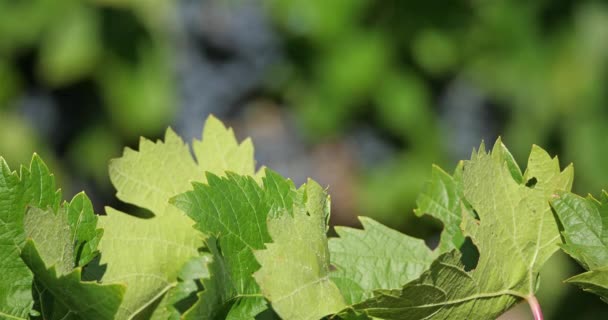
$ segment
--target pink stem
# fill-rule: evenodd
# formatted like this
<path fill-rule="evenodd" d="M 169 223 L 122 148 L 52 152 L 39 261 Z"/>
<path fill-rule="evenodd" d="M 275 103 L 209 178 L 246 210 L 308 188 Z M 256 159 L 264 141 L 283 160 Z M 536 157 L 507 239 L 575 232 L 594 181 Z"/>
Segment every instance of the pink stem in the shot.
<path fill-rule="evenodd" d="M 527 298 L 528 304 L 529 304 L 535 320 L 543 320 L 543 316 L 541 308 L 539 303 L 537 299 L 534 295 L 532 295 Z"/>

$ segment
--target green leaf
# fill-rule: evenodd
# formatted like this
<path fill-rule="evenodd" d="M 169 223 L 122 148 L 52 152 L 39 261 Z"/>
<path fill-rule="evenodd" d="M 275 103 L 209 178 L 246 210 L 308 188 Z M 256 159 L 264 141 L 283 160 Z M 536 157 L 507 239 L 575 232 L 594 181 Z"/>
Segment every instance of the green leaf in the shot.
<path fill-rule="evenodd" d="M 274 189 L 269 190 L 268 183 L 262 189 L 251 176 L 240 176 L 230 172 L 224 179 L 208 172 L 207 183 L 193 182 L 194 190 L 176 196 L 172 202 L 196 222 L 195 228 L 210 236 L 206 244 L 213 255 L 213 261 L 209 266 L 211 277 L 203 281 L 205 289 L 196 305 L 185 314 L 185 319 L 213 319 L 224 316 L 228 319 L 243 319 L 252 318 L 266 308 L 266 304 L 252 275 L 259 267 L 252 250 L 264 248 L 264 243 L 271 241 L 266 226 L 266 219 L 272 204 L 271 197 L 279 201 L 284 200 L 283 195 Z"/>
<path fill-rule="evenodd" d="M 452 177 L 438 167 L 433 165 L 431 178 L 417 200 L 418 207 L 415 211 L 417 215 L 428 214 L 440 220 L 445 225 L 437 249 L 433 251 L 429 250 L 423 241 L 407 236 L 383 226 L 369 219 L 362 220 L 365 230 L 359 230 L 337 227 L 336 229 L 341 238 L 329 240 L 333 264 L 339 269 L 331 276 L 340 288 L 342 293 L 351 304 L 361 302 L 372 297 L 375 290 L 398 289 L 408 282 L 416 278 L 431 265 L 431 263 L 437 256 L 453 249 L 460 249 L 465 243 L 465 237 L 460 227 L 463 213 L 475 217 L 473 210 L 463 195 L 463 170 L 464 162 L 460 161 Z M 493 151 L 496 157 L 504 160 L 511 175 L 516 182 L 521 183 L 523 179 L 521 172 L 510 153 L 499 139 Z"/>
<path fill-rule="evenodd" d="M 468 214 L 462 214 L 463 235 L 470 237 L 479 251 L 479 260 L 472 271 L 467 271 L 474 267 L 460 261 L 465 260 L 457 250 L 441 255 L 420 278 L 405 285 L 401 290 L 379 291 L 375 297 L 352 307 L 359 313 L 386 319 L 494 319 L 520 299 L 532 299 L 537 286 L 537 274 L 544 262 L 558 249 L 559 233 L 548 202 L 554 193 L 561 190 L 566 192 L 571 188 L 573 171 L 571 165 L 561 172 L 557 160 L 535 145 L 528 160 L 528 168 L 521 178 L 514 174 L 511 166 L 506 158 L 499 140 L 490 154 L 483 150 L 474 153 L 471 160 L 464 163 L 462 182 L 464 196 L 478 216 L 479 220 Z"/>
<path fill-rule="evenodd" d="M 110 163 L 110 177 L 117 190 L 117 197 L 123 201 L 151 211 L 154 216 L 148 220 L 129 215 L 107 207 L 108 215 L 100 217 L 100 225 L 106 230 L 99 247 L 104 253 L 101 258 L 101 263 L 107 266 L 102 280 L 106 283 L 127 283 L 128 289 L 116 319 L 130 319 L 150 306 L 169 290 L 177 285 L 180 270 L 187 261 L 199 255 L 198 251 L 204 244 L 203 239 L 204 235 L 192 227 L 193 221 L 168 202 L 171 197 L 191 189 L 191 181 L 206 181 L 204 172 L 209 171 L 217 175 L 223 175 L 226 169 L 246 175 L 254 175 L 253 149 L 249 140 L 238 144 L 231 129 L 226 129 L 216 118 L 210 117 L 206 122 L 202 142 L 195 141 L 193 149 L 198 161 L 193 158 L 188 146 L 171 130 L 167 130 L 165 141 L 152 142 L 142 138 L 138 152 L 126 148 L 122 157 L 114 160 Z"/>
<path fill-rule="evenodd" d="M 39 251 L 40 259 L 50 266 L 54 266 L 59 275 L 64 275 L 70 272 L 75 266 L 76 255 L 74 249 L 70 227 L 68 223 L 68 218 L 64 208 L 62 208 L 56 213 L 51 209 L 44 210 L 34 207 L 29 207 L 26 213 L 24 221 L 25 229 L 28 239 L 31 239 L 33 243 L 36 243 Z"/>
<path fill-rule="evenodd" d="M 94 213 L 91 202 L 83 192 L 74 197 L 70 203 L 66 203 L 56 212 L 51 209 L 42 209 L 35 207 L 28 207 L 24 219 L 24 226 L 27 237 L 33 240 L 43 260 L 47 265 L 54 266 L 60 275 L 71 272 L 74 267 L 85 265 L 93 259 L 96 254 L 96 247 L 103 234 L 102 229 L 96 229 L 97 217 Z"/>
<path fill-rule="evenodd" d="M 455 170 L 453 176 L 451 176 L 437 166 L 433 165 L 431 180 L 426 184 L 424 189 L 418 197 L 416 202 L 418 207 L 415 211 L 417 216 L 428 214 L 436 218 L 442 222 L 444 226 L 438 247 L 438 255 L 456 248 L 461 248 L 465 241 L 465 238 L 460 227 L 463 211 L 474 217 L 474 214 L 463 194 L 462 178 L 464 162 L 460 161 Z M 520 169 L 513 157 L 499 137 L 492 151 L 495 157 L 503 159 L 513 179 L 518 183 L 523 183 L 523 177 Z"/>
<path fill-rule="evenodd" d="M 97 247 L 102 237 L 103 233 L 103 229 L 96 229 L 98 218 L 94 213 L 92 204 L 88 197 L 83 193 L 78 193 L 69 204 L 63 204 L 66 208 L 68 221 L 70 228 L 70 238 L 78 258 L 75 262 L 76 266 L 85 267 L 97 254 Z"/>
<path fill-rule="evenodd" d="M 332 265 L 338 269 L 331 273 L 331 278 L 340 290 L 349 304 L 355 304 L 373 297 L 373 292 L 380 289 L 397 289 L 420 276 L 431 264 L 436 256 L 426 245 L 423 240 L 410 237 L 387 227 L 369 218 L 360 217 L 364 230 L 342 227 L 334 228 L 340 237 L 329 239 Z"/>
<path fill-rule="evenodd" d="M 48 310 L 42 310 L 43 319 L 113 319 L 125 291 L 125 287 L 121 285 L 104 285 L 93 282 L 81 282 L 81 267 L 65 275 L 57 275 L 53 267 L 47 267 L 37 251 L 33 242 L 28 240 L 21 255 L 36 275 L 36 294 L 47 297 L 52 296 L 54 305 Z M 39 282 L 44 287 L 38 287 Z"/>
<path fill-rule="evenodd" d="M 438 219 L 443 223 L 444 227 L 438 248 L 440 253 L 446 252 L 455 248 L 460 248 L 464 242 L 464 236 L 460 228 L 461 219 L 461 211 L 464 204 L 462 198 L 462 182 L 460 178 L 462 169 L 462 161 L 458 165 L 454 178 L 437 166 L 433 166 L 432 171 L 431 180 L 427 183 L 417 199 L 417 208 L 415 212 L 417 216 L 428 214 Z"/>
<path fill-rule="evenodd" d="M 595 294 L 601 297 L 604 302 L 608 303 L 608 267 L 603 267 L 597 269 L 586 272 L 575 276 L 568 279 L 567 282 L 572 283 L 580 287 L 584 290 Z"/>
<path fill-rule="evenodd" d="M 608 194 L 604 191 L 599 201 L 590 196 L 585 198 L 569 193 L 560 193 L 551 203 L 563 229 L 562 234 L 564 241 L 563 250 L 579 262 L 585 269 L 590 271 L 573 277 L 565 281 L 578 285 L 584 290 L 597 294 L 608 303 Z"/>
<path fill-rule="evenodd" d="M 70 319 L 112 319 L 117 310 L 125 288 L 119 285 L 107 286 L 81 281 L 81 268 L 95 257 L 97 244 L 103 232 L 96 228 L 97 220 L 89 199 L 82 193 L 75 196 L 71 202 L 65 203 L 60 207 L 61 193 L 56 189 L 53 175 L 38 156 L 34 155 L 29 169 L 21 168 L 20 176 L 10 170 L 4 161 L 0 159 L 2 170 L 0 181 L 0 191 L 3 201 L 0 208 L 3 223 L 0 227 L 0 240 L 6 240 L 3 236 L 10 236 L 12 242 L 0 251 L 7 260 L 0 261 L 0 268 L 3 275 L 0 285 L 5 279 L 16 283 L 11 289 L 0 290 L 0 295 L 8 294 L 1 304 L 0 308 L 12 308 L 10 312 L 1 311 L 0 315 L 7 318 L 24 319 L 27 315 L 39 312 L 44 318 L 57 319 L 69 316 Z M 38 310 L 30 312 L 34 300 Z M 10 233 L 3 230 L 7 225 L 11 227 Z M 22 311 L 14 312 L 20 306 Z M 21 296 L 13 294 L 21 292 Z"/>
<path fill-rule="evenodd" d="M 21 167 L 20 174 L 10 170 L 4 159 L 0 158 L 0 222 L 0 272 L 0 316 L 10 318 L 25 319 L 33 307 L 32 287 L 33 275 L 25 263 L 21 260 L 20 255 L 26 240 L 24 225 L 24 217 L 27 206 L 58 209 L 62 194 L 56 189 L 54 177 L 39 157 L 34 154 L 29 168 Z"/>
<path fill-rule="evenodd" d="M 217 118 L 210 116 L 205 124 L 203 132 L 203 139 L 200 141 L 195 140 L 193 143 L 193 149 L 200 168 L 205 169 L 200 173 L 209 172 L 221 176 L 227 171 L 242 175 L 254 175 L 255 170 L 254 151 L 253 145 L 250 138 L 245 139 L 242 143 L 238 144 L 232 128 L 226 128 Z M 205 182 L 204 178 L 198 181 Z"/>
<path fill-rule="evenodd" d="M 36 282 L 34 290 L 38 297 L 42 315 L 44 319 L 67 319 L 69 315 L 71 319 L 113 319 L 117 311 L 126 289 L 124 285 L 105 285 L 99 284 L 94 281 L 86 282 L 81 281 L 81 266 L 67 272 L 59 270 L 62 263 L 53 264 L 56 257 L 48 253 L 44 258 L 36 247 L 35 240 L 31 239 L 26 242 L 21 256 L 34 274 Z M 41 218 L 47 220 L 46 226 L 53 228 L 59 227 L 61 228 L 54 230 L 60 234 L 70 234 L 63 224 L 49 223 L 50 218 Z M 50 233 L 44 237 L 51 243 L 55 240 Z M 54 215 L 50 211 L 45 215 Z M 64 240 L 70 238 L 61 236 Z M 40 237 L 41 233 L 35 236 Z M 50 258 L 51 262 L 46 261 Z"/>
<path fill-rule="evenodd" d="M 563 249 L 580 263 L 586 269 L 596 269 L 604 266 L 608 266 L 608 194 L 604 191 L 599 201 L 590 196 L 583 198 L 577 195 L 570 193 L 559 193 L 551 203 L 558 217 L 563 228 L 562 235 L 564 239 Z"/>
<path fill-rule="evenodd" d="M 476 286 L 477 282 L 473 277 L 468 276 L 464 269 L 464 265 L 460 262 L 461 254 L 455 250 L 442 255 L 432 263 L 429 270 L 425 272 L 417 279 L 409 283 L 399 290 L 387 290 L 377 291 L 375 297 L 362 302 L 343 312 L 340 316 L 345 319 L 370 319 L 370 317 L 386 319 L 494 319 L 489 317 L 473 313 L 472 305 L 476 298 L 497 299 L 493 296 L 476 294 L 475 290 L 465 291 L 470 297 L 461 299 L 459 289 Z M 499 303 L 503 304 L 512 303 L 515 299 L 504 296 L 502 301 L 492 300 L 493 303 Z"/>
<path fill-rule="evenodd" d="M 197 302 L 197 291 L 199 291 L 199 279 L 205 279 L 210 277 L 208 266 L 212 262 L 212 257 L 209 253 L 193 258 L 184 265 L 180 271 L 177 285 L 172 289 L 168 291 L 153 312 L 149 319 L 156 320 L 165 320 L 170 319 L 179 320 L 182 314 L 192 307 Z"/>
<path fill-rule="evenodd" d="M 346 306 L 338 288 L 330 279 L 330 262 L 328 244 L 326 235 L 329 210 L 329 197 L 320 185 L 310 180 L 296 192 L 295 188 L 291 182 L 273 174 L 268 174 L 264 184 L 289 186 L 291 196 L 283 197 L 289 199 L 273 207 L 274 216 L 268 220 L 268 228 L 273 242 L 266 245 L 267 249 L 254 252 L 261 267 L 254 275 L 264 295 L 271 303 L 276 313 L 284 319 L 306 319 L 315 320 L 339 311 Z M 270 179 L 277 182 L 269 183 Z"/>

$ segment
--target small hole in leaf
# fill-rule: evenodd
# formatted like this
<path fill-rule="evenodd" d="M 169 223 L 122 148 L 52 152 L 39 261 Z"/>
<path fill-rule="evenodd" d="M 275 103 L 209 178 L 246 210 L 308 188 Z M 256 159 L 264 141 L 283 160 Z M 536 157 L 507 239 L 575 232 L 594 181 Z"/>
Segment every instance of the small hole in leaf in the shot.
<path fill-rule="evenodd" d="M 461 262 L 463 263 L 465 271 L 470 271 L 476 268 L 479 258 L 479 251 L 475 245 L 472 241 L 470 237 L 466 237 L 464 242 L 460 249 L 462 255 L 461 258 Z"/>
<path fill-rule="evenodd" d="M 537 179 L 534 177 L 533 177 L 527 181 L 525 185 L 526 187 L 530 188 L 534 188 L 537 183 Z"/>
<path fill-rule="evenodd" d="M 480 218 L 478 213 L 474 208 L 472 211 L 475 219 L 478 220 L 480 220 Z"/>

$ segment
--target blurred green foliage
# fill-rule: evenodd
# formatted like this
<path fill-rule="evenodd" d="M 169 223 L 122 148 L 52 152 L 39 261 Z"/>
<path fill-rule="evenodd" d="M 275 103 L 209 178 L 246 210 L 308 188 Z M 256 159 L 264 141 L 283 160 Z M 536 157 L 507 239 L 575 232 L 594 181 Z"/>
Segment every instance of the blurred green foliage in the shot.
<path fill-rule="evenodd" d="M 104 174 L 108 159 L 119 154 L 122 144 L 134 141 L 139 135 L 155 135 L 166 127 L 177 110 L 174 100 L 174 91 L 168 26 L 173 4 L 169 1 L 53 0 L 37 0 L 21 1 L 1 0 L 0 5 L 0 130 L 13 138 L 0 140 L 0 151 L 7 159 L 22 162 L 34 151 L 48 149 L 24 119 L 17 102 L 30 91 L 39 91 L 49 95 L 64 91 L 82 91 L 79 97 L 66 102 L 68 107 L 50 100 L 64 114 L 75 109 L 94 115 L 86 119 L 78 119 L 78 114 L 68 119 L 90 127 L 69 140 L 66 152 L 76 174 L 92 178 L 103 186 L 110 182 Z M 81 159 L 83 152 L 95 156 L 93 161 Z M 32 106 L 31 111 L 49 106 Z"/>
<path fill-rule="evenodd" d="M 50 150 L 42 150 L 38 148 L 42 145 L 39 138 L 29 125 L 23 122 L 23 120 L 13 114 L 4 112 L 0 118 L 0 137 L 11 137 L 0 139 L 0 152 L 7 160 L 11 167 L 19 167 L 20 164 L 28 163 L 30 158 L 31 160 L 32 152 L 36 150 L 40 153 L 46 153 Z"/>

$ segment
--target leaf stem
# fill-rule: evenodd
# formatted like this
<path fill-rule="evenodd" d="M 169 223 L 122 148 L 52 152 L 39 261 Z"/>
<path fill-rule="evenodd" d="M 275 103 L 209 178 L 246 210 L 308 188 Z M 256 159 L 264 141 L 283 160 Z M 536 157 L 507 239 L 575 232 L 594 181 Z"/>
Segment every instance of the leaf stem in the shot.
<path fill-rule="evenodd" d="M 543 316 L 541 308 L 539 303 L 537 299 L 534 295 L 529 295 L 526 299 L 530 307 L 535 320 L 543 320 Z"/>

